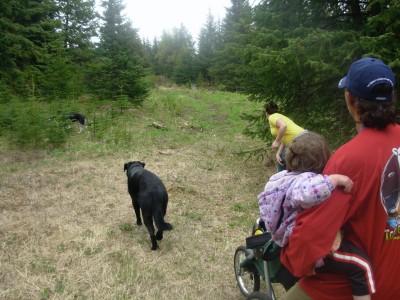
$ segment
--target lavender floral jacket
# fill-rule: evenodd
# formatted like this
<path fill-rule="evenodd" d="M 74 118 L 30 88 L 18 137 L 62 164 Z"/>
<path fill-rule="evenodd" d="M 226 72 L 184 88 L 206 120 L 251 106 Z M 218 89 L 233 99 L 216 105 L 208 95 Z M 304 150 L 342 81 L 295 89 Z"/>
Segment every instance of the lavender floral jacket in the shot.
<path fill-rule="evenodd" d="M 296 215 L 305 209 L 310 208 L 322 202 L 330 196 L 335 187 L 330 179 L 327 175 L 323 175 L 310 172 L 301 173 L 297 172 L 289 172 L 285 170 L 272 176 L 266 185 L 263 192 L 258 195 L 260 214 L 262 219 L 265 223 L 266 228 L 270 231 L 273 239 L 278 245 L 282 247 L 287 244 L 290 235 L 295 224 L 295 219 Z M 280 224 L 277 224 L 281 215 L 281 206 L 283 210 L 283 216 Z"/>

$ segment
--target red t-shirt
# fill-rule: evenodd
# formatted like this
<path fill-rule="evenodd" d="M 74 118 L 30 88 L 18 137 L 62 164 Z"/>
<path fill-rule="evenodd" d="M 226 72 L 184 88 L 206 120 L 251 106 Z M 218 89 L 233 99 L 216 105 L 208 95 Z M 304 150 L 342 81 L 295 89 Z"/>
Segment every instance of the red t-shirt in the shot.
<path fill-rule="evenodd" d="M 287 246 L 282 250 L 281 257 L 282 262 L 295 276 L 303 276 L 311 273 L 314 263 L 320 258 L 326 256 L 330 249 L 335 236 L 339 229 L 343 229 L 345 239 L 350 241 L 365 252 L 371 258 L 375 282 L 376 293 L 372 294 L 372 299 L 380 300 L 385 299 L 400 299 L 400 283 L 398 276 L 400 268 L 400 127 L 391 125 L 382 131 L 367 128 L 362 130 L 355 138 L 341 147 L 333 154 L 325 168 L 324 174 L 341 174 L 349 176 L 354 183 L 351 193 L 346 193 L 337 188 L 330 197 L 316 207 L 307 210 L 298 215 L 296 219 L 296 224 Z M 300 281 L 300 286 L 315 300 L 324 300 L 353 299 L 348 281 L 345 275 L 323 274 L 303 277 Z"/>

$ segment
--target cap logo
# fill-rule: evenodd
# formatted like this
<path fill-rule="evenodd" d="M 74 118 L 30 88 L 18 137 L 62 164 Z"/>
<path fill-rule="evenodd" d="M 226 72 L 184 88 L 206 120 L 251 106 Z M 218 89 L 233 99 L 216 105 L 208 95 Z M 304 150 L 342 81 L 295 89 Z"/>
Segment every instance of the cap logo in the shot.
<path fill-rule="evenodd" d="M 371 87 L 369 86 L 373 85 L 378 81 L 385 81 L 389 82 L 392 87 L 393 85 L 393 83 L 390 79 L 386 78 L 380 78 L 376 79 L 370 82 L 367 86 L 367 87 Z"/>

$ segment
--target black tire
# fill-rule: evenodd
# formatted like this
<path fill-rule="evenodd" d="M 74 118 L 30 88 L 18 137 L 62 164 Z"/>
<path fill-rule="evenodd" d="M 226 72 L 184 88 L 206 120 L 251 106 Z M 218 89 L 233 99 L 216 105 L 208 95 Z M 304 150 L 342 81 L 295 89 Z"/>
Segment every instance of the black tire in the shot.
<path fill-rule="evenodd" d="M 235 276 L 240 290 L 242 294 L 247 298 L 252 292 L 256 292 L 260 290 L 260 275 L 255 267 L 251 268 L 244 268 L 244 269 L 240 267 L 240 263 L 246 258 L 245 252 L 247 248 L 244 246 L 240 246 L 235 250 L 234 261 L 234 266 Z"/>
<path fill-rule="evenodd" d="M 247 300 L 272 300 L 272 298 L 267 295 L 267 294 L 259 292 L 254 292 L 250 294 L 247 298 Z"/>

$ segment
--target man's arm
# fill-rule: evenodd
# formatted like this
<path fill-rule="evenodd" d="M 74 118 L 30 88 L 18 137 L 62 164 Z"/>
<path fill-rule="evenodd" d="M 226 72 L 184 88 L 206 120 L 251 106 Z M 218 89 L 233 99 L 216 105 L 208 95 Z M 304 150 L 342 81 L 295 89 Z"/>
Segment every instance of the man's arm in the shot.
<path fill-rule="evenodd" d="M 330 197 L 319 205 L 304 211 L 296 217 L 296 223 L 292 233 L 289 239 L 289 243 L 282 249 L 281 256 L 281 261 L 289 270 L 293 275 L 301 277 L 312 273 L 315 262 L 322 257 L 326 256 L 330 251 L 335 236 L 346 220 L 346 215 L 350 204 L 351 194 L 339 190 L 335 190 Z"/>

